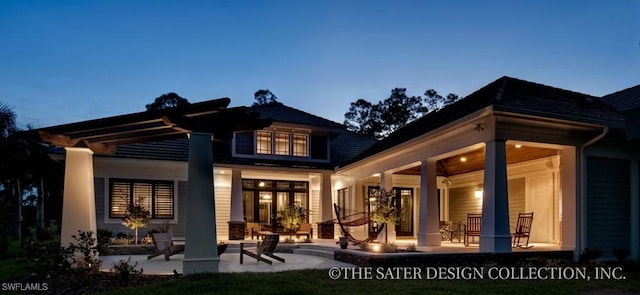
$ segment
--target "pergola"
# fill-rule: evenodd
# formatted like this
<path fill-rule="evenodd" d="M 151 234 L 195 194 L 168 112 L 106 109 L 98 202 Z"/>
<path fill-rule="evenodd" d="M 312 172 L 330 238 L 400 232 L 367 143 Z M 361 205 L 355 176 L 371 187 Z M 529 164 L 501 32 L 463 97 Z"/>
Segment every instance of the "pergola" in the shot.
<path fill-rule="evenodd" d="M 215 211 L 213 175 L 213 155 L 212 140 L 220 138 L 228 138 L 232 131 L 257 129 L 270 125 L 271 121 L 259 119 L 259 113 L 248 113 L 245 107 L 227 108 L 230 102 L 228 97 L 173 108 L 135 113 L 44 128 L 38 130 L 42 141 L 66 148 L 65 162 L 64 197 L 61 230 L 61 244 L 65 245 L 74 240 L 70 237 L 80 231 L 96 231 L 96 217 L 93 160 L 93 154 L 112 154 L 121 145 L 189 137 L 187 210 L 185 258 L 183 264 L 184 273 L 217 272 L 219 261 L 216 243 L 217 239 Z"/>

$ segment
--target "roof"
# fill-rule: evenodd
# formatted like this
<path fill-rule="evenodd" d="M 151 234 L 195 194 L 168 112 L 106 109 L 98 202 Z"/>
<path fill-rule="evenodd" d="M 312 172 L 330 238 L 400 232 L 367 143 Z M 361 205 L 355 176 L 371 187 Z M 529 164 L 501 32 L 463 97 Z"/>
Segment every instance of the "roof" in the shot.
<path fill-rule="evenodd" d="M 278 102 L 274 102 L 265 104 L 248 107 L 248 111 L 260 113 L 260 119 L 271 119 L 278 122 L 299 124 L 344 129 L 344 125 L 300 110 L 292 107 L 290 107 Z"/>
<path fill-rule="evenodd" d="M 636 108 L 640 107 L 640 84 L 635 86 L 601 97 L 604 101 L 620 111 L 625 111 Z"/>
<path fill-rule="evenodd" d="M 624 117 L 621 113 L 598 98 L 593 96 L 504 76 L 480 89 L 466 97 L 438 111 L 429 113 L 397 130 L 355 158 L 352 162 L 366 158 L 436 129 L 458 119 L 489 106 L 493 106 L 495 110 L 581 122 L 598 124 L 602 124 L 610 127 L 624 128 Z"/>
<path fill-rule="evenodd" d="M 259 118 L 264 120 L 309 126 L 318 131 L 328 131 L 331 138 L 330 162 L 317 162 L 294 160 L 279 160 L 243 157 L 232 157 L 229 139 L 214 142 L 214 164 L 227 164 L 282 167 L 293 167 L 317 169 L 328 169 L 345 164 L 375 143 L 376 140 L 347 130 L 344 125 L 337 123 L 279 103 L 270 103 L 263 105 L 248 107 L 247 111 L 258 114 Z M 188 161 L 188 141 L 185 137 L 168 140 L 161 140 L 124 145 L 120 146 L 112 156 L 122 158 L 150 159 L 159 160 Z"/>
<path fill-rule="evenodd" d="M 38 130 L 42 140 L 58 146 L 71 147 L 87 147 L 99 154 L 109 154 L 115 152 L 119 146 L 129 144 L 178 138 L 184 138 L 188 132 L 207 132 L 219 137 L 227 137 L 230 131 L 252 129 L 258 127 L 268 126 L 271 121 L 259 119 L 257 113 L 247 113 L 245 107 L 227 108 L 230 98 L 221 98 L 168 109 L 141 112 L 42 128 Z"/>

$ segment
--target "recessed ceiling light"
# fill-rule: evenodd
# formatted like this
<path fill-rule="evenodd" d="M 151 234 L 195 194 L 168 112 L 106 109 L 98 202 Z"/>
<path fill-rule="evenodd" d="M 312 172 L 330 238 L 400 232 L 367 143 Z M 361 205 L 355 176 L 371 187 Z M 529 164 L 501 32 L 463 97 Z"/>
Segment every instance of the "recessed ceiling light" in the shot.
<path fill-rule="evenodd" d="M 515 148 L 519 148 L 518 149 L 522 147 L 522 145 L 518 144 L 517 145 L 516 143 Z"/>
<path fill-rule="evenodd" d="M 466 162 L 467 160 L 467 158 L 465 157 L 460 157 L 460 161 L 462 162 Z"/>

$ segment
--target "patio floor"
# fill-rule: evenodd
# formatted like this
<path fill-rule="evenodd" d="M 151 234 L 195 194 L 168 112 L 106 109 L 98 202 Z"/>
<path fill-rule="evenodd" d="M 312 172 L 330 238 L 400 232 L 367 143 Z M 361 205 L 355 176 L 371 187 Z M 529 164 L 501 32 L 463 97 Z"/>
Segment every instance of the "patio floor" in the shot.
<path fill-rule="evenodd" d="M 285 244 L 280 242 L 279 247 L 288 248 L 295 253 L 277 253 L 277 255 L 285 259 L 286 263 L 274 261 L 272 265 L 261 262 L 259 263 L 254 259 L 245 255 L 244 264 L 239 264 L 239 242 L 255 243 L 255 240 L 247 240 L 243 241 L 226 241 L 229 245 L 226 251 L 220 257 L 219 272 L 272 272 L 301 269 L 328 269 L 334 267 L 353 267 L 353 264 L 333 260 L 333 251 L 340 248 L 333 240 L 315 240 L 311 243 Z M 114 263 L 120 260 L 127 260 L 130 256 L 133 263 L 138 263 L 137 267 L 145 274 L 171 275 L 175 272 L 182 274 L 184 254 L 176 254 L 171 257 L 170 261 L 166 261 L 162 255 L 149 260 L 146 259 L 147 255 L 124 255 L 100 256 L 102 262 L 101 271 L 110 271 Z M 417 247 L 417 250 L 427 255 L 450 254 L 462 254 L 479 253 L 478 243 L 466 247 L 461 243 L 444 241 L 441 246 L 431 247 Z M 531 243 L 534 247 L 527 249 L 513 248 L 513 252 L 530 252 L 559 251 L 560 247 L 554 244 Z M 395 242 L 401 249 L 411 244 L 416 244 L 416 240 L 399 240 Z M 348 249 L 359 249 L 359 247 L 350 245 Z"/>

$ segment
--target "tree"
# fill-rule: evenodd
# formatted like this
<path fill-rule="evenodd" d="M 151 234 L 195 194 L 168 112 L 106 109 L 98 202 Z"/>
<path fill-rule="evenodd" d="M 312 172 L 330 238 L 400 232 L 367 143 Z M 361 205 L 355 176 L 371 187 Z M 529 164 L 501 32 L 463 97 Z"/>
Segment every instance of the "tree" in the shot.
<path fill-rule="evenodd" d="M 395 88 L 391 90 L 391 95 L 387 98 L 374 104 L 364 99 L 359 99 L 355 102 L 351 103 L 349 110 L 345 115 L 345 119 L 344 124 L 348 129 L 357 133 L 380 139 L 384 137 L 414 120 L 430 112 L 435 111 L 460 99 L 460 97 L 454 94 L 450 94 L 445 98 L 432 89 L 426 91 L 424 100 L 419 96 L 408 96 L 406 93 L 406 88 Z"/>
<path fill-rule="evenodd" d="M 162 95 L 156 98 L 153 103 L 146 105 L 147 111 L 154 111 L 184 106 L 190 104 L 188 100 L 184 98 L 173 92 L 171 92 Z"/>
<path fill-rule="evenodd" d="M 379 105 L 375 105 L 364 99 L 359 99 L 355 102 L 352 102 L 348 111 L 345 115 L 345 119 L 344 123 L 348 129 L 357 133 L 376 138 L 382 131 L 382 123 L 379 117 L 380 115 Z"/>
<path fill-rule="evenodd" d="M 375 200 L 374 207 L 373 220 L 378 223 L 385 224 L 385 244 L 388 244 L 388 227 L 391 225 L 395 225 L 396 221 L 400 218 L 401 214 L 401 210 L 398 210 L 396 203 L 396 195 L 394 190 L 388 191 L 382 187 L 372 193 L 371 198 Z"/>
<path fill-rule="evenodd" d="M 0 102 L 0 140 L 4 140 L 9 137 L 12 133 L 16 131 L 16 114 L 6 105 Z"/>
<path fill-rule="evenodd" d="M 422 116 L 428 110 L 422 103 L 422 98 L 419 96 L 410 96 L 406 95 L 406 88 L 393 88 L 389 97 L 380 103 L 380 117 L 383 127 L 381 136 L 385 136 L 389 134 L 410 122 Z"/>
<path fill-rule="evenodd" d="M 127 208 L 124 215 L 122 224 L 127 227 L 133 230 L 135 239 L 133 243 L 138 244 L 138 229 L 146 227 L 150 222 L 151 213 L 147 208 L 142 205 L 143 199 L 140 197 L 136 202 L 130 203 L 128 200 Z"/>
<path fill-rule="evenodd" d="M 269 89 L 260 89 L 254 93 L 254 98 L 255 102 L 251 106 L 255 106 L 262 105 L 272 103 L 277 103 L 277 96 L 272 93 Z"/>
<path fill-rule="evenodd" d="M 284 228 L 288 231 L 290 235 L 290 239 L 292 239 L 292 233 L 298 229 L 302 223 L 304 223 L 308 214 L 307 210 L 299 205 L 295 204 L 287 206 L 278 212 L 279 217 Z"/>

